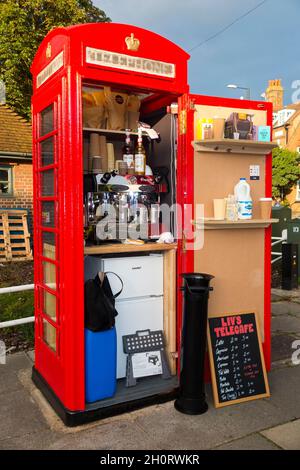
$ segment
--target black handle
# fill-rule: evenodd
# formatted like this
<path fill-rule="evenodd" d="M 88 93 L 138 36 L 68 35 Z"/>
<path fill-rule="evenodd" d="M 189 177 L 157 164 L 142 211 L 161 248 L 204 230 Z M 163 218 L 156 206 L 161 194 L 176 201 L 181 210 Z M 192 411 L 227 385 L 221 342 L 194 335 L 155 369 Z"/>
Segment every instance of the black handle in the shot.
<path fill-rule="evenodd" d="M 120 280 L 121 284 L 121 290 L 115 294 L 113 296 L 114 300 L 115 299 L 122 293 L 124 286 L 124 284 L 121 278 L 120 277 L 120 276 L 113 272 L 107 272 L 103 273 L 106 275 L 109 274 L 113 274 Z"/>

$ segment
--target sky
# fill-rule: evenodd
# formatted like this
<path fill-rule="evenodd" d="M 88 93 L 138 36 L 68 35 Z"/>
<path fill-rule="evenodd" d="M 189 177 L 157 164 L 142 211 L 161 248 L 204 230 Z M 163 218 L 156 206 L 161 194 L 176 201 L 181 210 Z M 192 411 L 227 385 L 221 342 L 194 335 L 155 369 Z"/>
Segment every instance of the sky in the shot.
<path fill-rule="evenodd" d="M 285 91 L 285 104 L 292 103 L 292 83 L 296 80 L 300 80 L 300 50 L 298 36 L 300 12 L 300 0 L 267 0 L 264 4 L 221 34 L 192 51 L 189 63 L 189 82 L 192 93 L 240 98 L 244 91 L 228 89 L 225 85 L 232 83 L 251 88 L 251 99 L 261 99 L 260 95 L 265 91 L 269 79 L 281 78 Z M 252 8 L 259 4 L 262 0 L 185 0 L 93 0 L 94 4 L 104 10 L 113 22 L 130 24 L 154 31 L 179 45 L 188 52 L 197 45 L 224 28 Z"/>

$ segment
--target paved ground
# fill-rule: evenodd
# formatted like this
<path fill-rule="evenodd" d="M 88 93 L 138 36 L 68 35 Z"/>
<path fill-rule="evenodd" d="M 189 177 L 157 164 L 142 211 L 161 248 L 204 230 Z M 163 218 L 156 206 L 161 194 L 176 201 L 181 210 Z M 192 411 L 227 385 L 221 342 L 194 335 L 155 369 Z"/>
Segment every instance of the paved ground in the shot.
<path fill-rule="evenodd" d="M 100 450 L 123 449 L 186 449 L 246 449 L 257 450 L 300 449 L 300 365 L 293 366 L 291 362 L 292 346 L 293 342 L 300 339 L 300 290 L 297 295 L 276 291 L 273 295 L 273 366 L 269 378 L 272 397 L 268 399 L 254 401 L 217 410 L 213 407 L 210 386 L 208 390 L 209 411 L 205 415 L 195 417 L 183 415 L 176 412 L 171 402 L 77 428 L 65 428 L 59 419 L 31 382 L 30 371 L 32 364 L 31 355 L 23 353 L 13 355 L 9 357 L 6 365 L 0 365 L 0 449 L 96 449 Z"/>

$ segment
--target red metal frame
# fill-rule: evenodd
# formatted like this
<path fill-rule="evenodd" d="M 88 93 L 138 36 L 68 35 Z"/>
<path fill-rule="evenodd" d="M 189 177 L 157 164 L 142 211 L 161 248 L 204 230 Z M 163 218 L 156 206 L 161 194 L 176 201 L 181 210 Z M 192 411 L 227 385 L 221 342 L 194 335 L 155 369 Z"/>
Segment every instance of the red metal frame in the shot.
<path fill-rule="evenodd" d="M 193 166 L 194 152 L 191 143 L 194 139 L 194 121 L 193 102 L 216 106 L 241 107 L 252 110 L 258 107 L 267 109 L 269 125 L 272 119 L 272 107 L 266 103 L 190 95 L 187 80 L 187 68 L 188 54 L 166 39 L 151 32 L 133 26 L 101 23 L 59 28 L 49 33 L 40 46 L 32 66 L 34 93 L 32 104 L 33 115 L 34 165 L 34 221 L 35 265 L 35 310 L 36 368 L 68 411 L 85 410 L 84 369 L 84 299 L 83 244 L 83 174 L 82 151 L 82 83 L 96 83 L 153 93 L 143 104 L 143 112 L 148 113 L 177 99 L 179 103 L 179 125 L 186 115 L 186 131 L 178 134 L 177 187 L 177 201 L 184 210 L 185 203 L 194 206 L 194 186 Z M 56 136 L 56 162 L 49 168 L 56 169 L 58 194 L 46 199 L 58 203 L 58 219 L 56 228 L 47 228 L 48 232 L 56 233 L 58 242 L 56 260 L 43 258 L 41 236 L 41 206 L 40 187 L 39 144 L 41 140 L 39 130 L 40 112 L 52 103 L 56 103 L 57 117 L 57 129 L 48 135 Z M 165 78 L 137 72 L 129 72 L 108 67 L 87 64 L 85 60 L 85 46 L 148 59 L 157 60 L 175 64 L 176 78 Z M 41 301 L 41 291 L 52 291 L 43 284 L 42 263 L 44 259 L 57 267 L 57 323 L 46 316 Z M 265 281 L 265 351 L 267 366 L 270 361 L 270 265 L 269 261 L 270 231 L 266 230 Z M 180 273 L 194 270 L 194 251 L 185 251 L 184 241 L 180 236 L 177 258 L 177 286 L 181 286 Z M 44 318 L 57 329 L 57 354 L 53 353 L 42 339 L 42 322 Z M 63 50 L 64 59 L 63 66 L 38 87 L 37 77 Z M 182 295 L 177 288 L 177 343 L 180 348 L 182 308 Z M 124 39 L 132 34 L 141 41 L 139 51 L 128 51 Z M 268 157 L 266 167 L 266 194 L 270 195 L 271 181 L 271 157 Z"/>
<path fill-rule="evenodd" d="M 35 298 L 36 324 L 36 359 L 35 366 L 39 374 L 43 377 L 66 409 L 73 411 L 85 410 L 84 371 L 84 299 L 83 244 L 83 175 L 82 152 L 82 83 L 96 83 L 153 93 L 144 103 L 143 111 L 147 112 L 169 104 L 183 94 L 188 92 L 187 77 L 187 66 L 188 54 L 177 46 L 161 36 L 137 27 L 118 24 L 88 24 L 53 30 L 44 39 L 37 53 L 32 66 L 34 90 L 33 102 L 34 174 L 34 210 L 35 274 L 36 291 Z M 39 196 L 40 181 L 38 177 L 39 168 L 39 119 L 41 111 L 56 100 L 59 113 L 57 133 L 58 144 L 57 151 L 58 159 L 55 166 L 57 172 L 58 190 L 57 200 L 58 208 L 58 223 L 57 232 L 59 239 L 58 259 L 49 261 L 57 267 L 58 305 L 58 322 L 54 321 L 45 316 L 39 299 L 41 289 L 47 289 L 43 284 L 41 267 L 43 259 L 40 232 L 41 200 Z M 175 64 L 176 74 L 175 78 L 166 78 L 138 72 L 129 72 L 108 67 L 87 64 L 85 60 L 85 46 L 153 60 Z M 57 329 L 57 355 L 42 340 L 41 322 L 44 318 Z M 62 67 L 38 87 L 37 77 L 63 50 L 64 62 Z M 140 40 L 140 46 L 137 52 L 128 50 L 124 39 L 132 34 Z"/>
<path fill-rule="evenodd" d="M 255 110 L 266 111 L 267 123 L 272 129 L 272 117 L 273 111 L 272 104 L 268 102 L 254 101 L 233 99 L 227 98 L 191 94 L 182 102 L 187 112 L 188 120 L 187 132 L 185 136 L 185 142 L 182 146 L 185 156 L 181 155 L 182 163 L 184 160 L 185 172 L 186 188 L 187 192 L 186 199 L 189 203 L 194 205 L 194 176 L 193 172 L 187 170 L 193 168 L 194 154 L 194 150 L 191 143 L 194 139 L 194 114 L 193 103 L 201 105 L 226 107 L 231 108 L 242 108 L 248 110 Z M 267 370 L 270 370 L 271 364 L 271 226 L 265 230 L 264 288 L 264 341 L 263 346 L 265 359 Z M 272 193 L 272 154 L 268 154 L 266 158 L 265 172 L 266 178 L 265 185 L 266 197 L 271 197 Z M 186 265 L 193 271 L 193 260 L 194 258 L 193 251 L 186 251 Z M 180 334 L 182 324 L 178 323 L 178 331 Z M 178 305 L 181 300 L 180 294 L 178 294 Z"/>
<path fill-rule="evenodd" d="M 265 280 L 264 291 L 265 301 L 265 312 L 264 335 L 265 335 L 264 352 L 267 371 L 271 369 L 271 278 L 272 274 L 271 255 L 272 232 L 272 228 L 271 226 L 265 230 Z M 266 188 L 265 187 L 266 197 L 272 197 L 272 152 L 266 158 L 266 178 L 265 182 Z M 267 123 L 271 128 L 271 137 L 272 135 L 273 111 L 273 106 L 269 102 L 267 109 Z"/>
<path fill-rule="evenodd" d="M 183 210 L 186 204 L 194 209 L 194 182 L 193 167 L 194 163 L 193 154 L 193 148 L 191 144 L 193 140 L 193 132 L 194 126 L 193 122 L 194 114 L 192 111 L 192 101 L 189 94 L 185 94 L 179 99 L 178 114 L 178 146 L 177 169 L 177 202 Z M 178 237 L 177 264 L 177 351 L 180 351 L 180 346 L 182 327 L 182 313 L 183 297 L 180 288 L 182 284 L 181 274 L 187 272 L 194 272 L 194 260 L 193 251 L 186 251 L 186 244 L 184 228 L 180 226 Z M 181 123 L 182 120 L 186 120 L 185 133 L 181 131 L 182 124 Z M 178 358 L 178 373 L 180 370 L 180 355 Z M 180 222 L 183 223 L 182 219 Z"/>
<path fill-rule="evenodd" d="M 33 98 L 33 129 L 34 157 L 33 161 L 34 179 L 34 244 L 35 254 L 34 258 L 35 286 L 35 349 L 36 357 L 35 361 L 37 370 L 42 370 L 45 378 L 51 387 L 56 388 L 57 395 L 61 398 L 63 395 L 63 365 L 61 359 L 63 352 L 61 345 L 61 341 L 60 292 L 59 271 L 61 261 L 59 255 L 62 251 L 59 245 L 61 238 L 61 223 L 58 210 L 62 202 L 62 198 L 59 189 L 61 186 L 60 178 L 61 170 L 60 172 L 61 164 L 59 156 L 61 155 L 61 123 L 62 119 L 61 112 L 62 86 L 59 82 L 51 85 L 48 89 L 47 96 L 41 101 L 36 97 Z M 57 252 L 55 260 L 50 259 L 43 257 L 41 236 L 43 232 L 48 232 L 55 233 L 58 243 L 56 246 Z M 54 163 L 45 167 L 41 166 L 40 143 L 53 136 L 55 142 L 54 149 Z M 40 131 L 40 112 L 51 105 L 54 107 L 54 130 L 42 137 Z M 41 176 L 43 172 L 52 169 L 55 175 L 54 190 L 54 196 L 43 196 L 41 193 Z M 55 228 L 43 227 L 41 206 L 43 202 L 53 202 L 56 209 L 54 212 Z M 45 261 L 55 266 L 56 270 L 56 282 L 57 288 L 55 292 L 44 284 L 42 266 Z M 46 345 L 43 339 L 43 323 L 45 320 L 56 329 L 56 343 L 57 355 Z M 56 298 L 56 321 L 46 315 L 43 306 L 43 292 L 47 292 Z"/>

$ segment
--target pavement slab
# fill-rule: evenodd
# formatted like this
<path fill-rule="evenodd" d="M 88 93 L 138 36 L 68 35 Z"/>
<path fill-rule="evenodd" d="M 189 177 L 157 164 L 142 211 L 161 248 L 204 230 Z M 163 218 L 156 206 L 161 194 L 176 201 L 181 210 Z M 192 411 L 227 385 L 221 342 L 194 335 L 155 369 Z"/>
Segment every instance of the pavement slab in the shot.
<path fill-rule="evenodd" d="M 262 432 L 264 436 L 277 445 L 286 450 L 300 450 L 300 419 L 280 425 Z"/>
<path fill-rule="evenodd" d="M 106 450 L 141 449 L 146 450 L 155 449 L 170 450 L 174 449 L 191 450 L 218 449 L 222 450 L 249 449 L 274 450 L 280 448 L 300 448 L 298 441 L 300 434 L 300 400 L 299 396 L 300 366 L 291 366 L 292 346 L 296 336 L 300 337 L 299 321 L 292 303 L 278 302 L 278 307 L 273 319 L 272 358 L 276 366 L 269 375 L 271 398 L 251 401 L 218 409 L 214 408 L 210 384 L 206 386 L 209 410 L 205 415 L 191 416 L 181 414 L 174 409 L 174 403 L 170 402 L 74 428 L 66 428 L 31 380 L 32 354 L 21 353 L 9 356 L 5 366 L 0 366 L 0 390 L 1 394 L 0 413 L 0 449 L 93 449 Z"/>
<path fill-rule="evenodd" d="M 293 351 L 292 345 L 297 338 L 295 335 L 285 333 L 283 334 L 277 334 L 272 337 L 272 352 L 271 356 L 272 358 L 272 362 L 275 363 L 278 361 L 284 360 L 286 359 L 291 360 L 291 358 Z"/>
<path fill-rule="evenodd" d="M 285 290 L 274 288 L 272 288 L 271 297 L 272 302 L 275 302 L 281 300 L 286 300 L 296 302 L 300 302 L 300 288 L 292 290 Z"/>
<path fill-rule="evenodd" d="M 222 445 L 213 450 L 280 450 L 280 448 L 274 443 L 269 440 L 258 433 L 256 433 L 233 441 Z"/>
<path fill-rule="evenodd" d="M 300 315 L 299 318 L 298 318 L 294 316 L 285 314 L 286 315 L 275 316 L 272 320 L 271 327 L 272 333 L 279 333 L 283 331 L 286 333 L 293 333 L 297 334 L 300 333 Z"/>
<path fill-rule="evenodd" d="M 9 393 L 4 393 L 1 395 L 0 408 L 0 442 L 5 439 L 12 438 L 14 439 L 30 433 L 42 432 L 47 430 L 47 424 L 44 418 L 36 404 L 30 395 L 23 389 L 21 390 L 13 391 Z"/>
<path fill-rule="evenodd" d="M 105 424 L 99 424 L 91 429 L 76 434 L 61 436 L 53 443 L 48 448 L 51 450 L 123 450 L 142 450 L 161 449 L 155 439 L 151 438 L 151 435 L 146 432 L 135 423 L 134 423 L 130 417 L 128 421 L 118 420 Z"/>
<path fill-rule="evenodd" d="M 11 437 L 6 439 L 0 440 L 0 450 L 45 450 L 49 448 L 49 446 L 59 438 L 59 435 L 50 430 L 42 431 L 25 433 L 17 437 Z"/>
<path fill-rule="evenodd" d="M 250 433 L 265 429 L 269 427 L 268 423 L 273 422 L 281 423 L 283 419 L 283 413 L 271 404 L 271 399 L 250 401 L 240 404 L 217 409 L 214 408 L 210 392 L 208 395 L 209 411 L 203 415 L 197 416 L 190 416 L 182 414 L 176 411 L 172 402 L 154 408 L 151 413 L 142 413 L 134 419 L 142 428 L 150 434 L 152 439 L 164 449 L 179 449 L 186 450 L 193 449 L 202 450 L 211 448 L 244 436 Z"/>
<path fill-rule="evenodd" d="M 34 364 L 35 354 L 34 350 L 30 350 L 26 352 L 26 354 L 32 365 Z"/>
<path fill-rule="evenodd" d="M 300 317 L 300 299 L 298 303 L 292 302 L 290 302 L 290 307 L 289 312 L 290 314 L 298 317 L 299 319 Z"/>
<path fill-rule="evenodd" d="M 272 315 L 274 316 L 287 314 L 291 314 L 297 316 L 300 318 L 300 304 L 294 302 L 282 301 L 278 301 L 280 302 L 273 303 L 272 306 Z"/>
<path fill-rule="evenodd" d="M 300 397 L 299 393 L 300 379 L 300 365 L 294 366 L 286 367 L 269 372 L 269 381 L 271 393 L 271 403 L 276 409 L 282 413 L 282 422 L 295 419 L 300 417 Z M 264 428 L 268 428 L 267 424 Z"/>
<path fill-rule="evenodd" d="M 22 386 L 18 380 L 17 376 L 19 369 L 24 369 L 30 367 L 30 362 L 27 356 L 23 353 L 18 353 L 12 355 L 8 354 L 6 358 L 6 365 L 0 364 L 0 396 L 4 393 L 6 394 L 10 392 L 22 389 Z"/>

